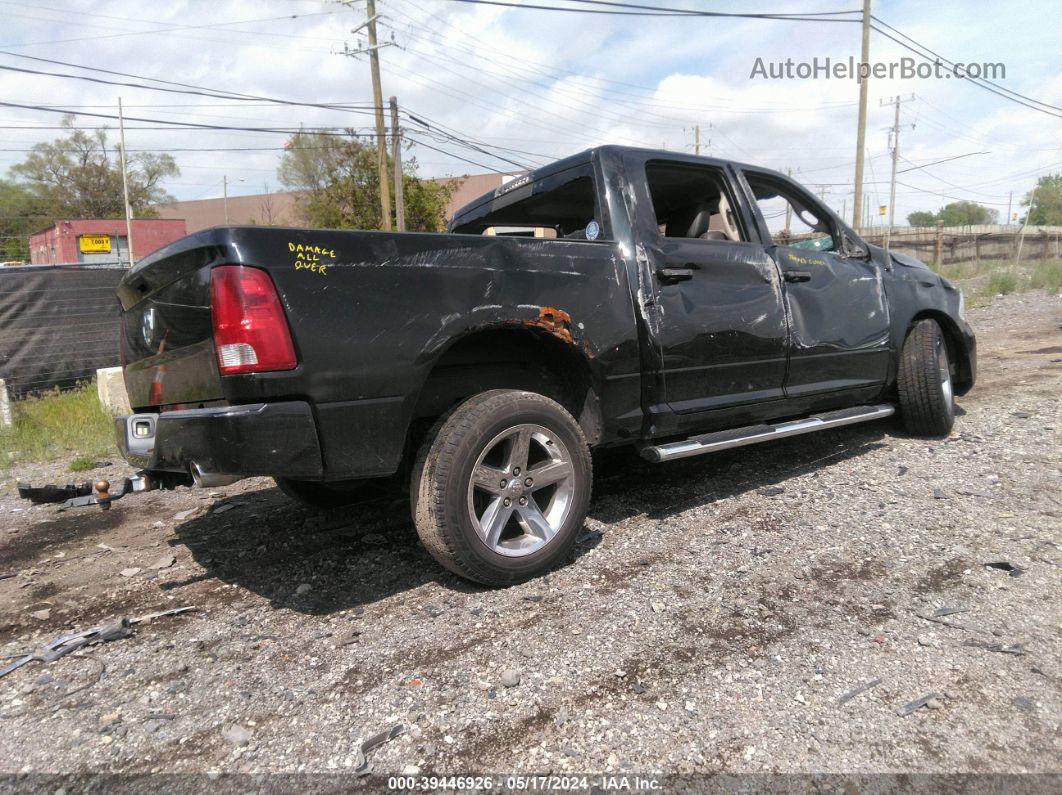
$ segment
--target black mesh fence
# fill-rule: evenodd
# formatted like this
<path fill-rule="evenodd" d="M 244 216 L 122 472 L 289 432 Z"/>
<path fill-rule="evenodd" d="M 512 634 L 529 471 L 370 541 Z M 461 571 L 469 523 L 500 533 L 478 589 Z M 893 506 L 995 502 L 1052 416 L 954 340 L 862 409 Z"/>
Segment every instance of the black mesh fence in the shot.
<path fill-rule="evenodd" d="M 115 266 L 48 266 L 0 267 L 0 375 L 12 397 L 57 387 L 68 387 L 93 376 L 96 369 L 119 365 L 119 314 L 115 290 L 127 267 Z"/>

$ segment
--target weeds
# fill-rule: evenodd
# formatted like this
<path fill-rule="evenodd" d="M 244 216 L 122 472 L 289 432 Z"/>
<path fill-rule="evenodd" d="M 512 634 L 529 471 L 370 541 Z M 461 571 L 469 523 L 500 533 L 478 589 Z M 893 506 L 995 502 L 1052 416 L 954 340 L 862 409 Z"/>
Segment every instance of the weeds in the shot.
<path fill-rule="evenodd" d="M 1052 292 L 1062 292 L 1062 260 L 1046 260 L 1038 263 L 1029 276 L 1029 284 L 1032 289 L 1043 289 Z"/>
<path fill-rule="evenodd" d="M 1045 290 L 1055 293 L 1062 292 L 1062 259 L 1051 259 L 1031 262 L 1024 261 L 1020 263 L 996 261 L 965 262 L 934 266 L 934 270 L 949 280 L 959 282 L 967 296 L 968 306 L 972 307 L 988 305 L 996 295 L 1035 290 Z"/>
<path fill-rule="evenodd" d="M 68 468 L 72 472 L 78 472 L 87 471 L 96 468 L 99 463 L 97 456 L 77 456 L 70 464 Z"/>
<path fill-rule="evenodd" d="M 84 471 L 74 467 L 84 465 L 85 470 L 92 467 L 99 458 L 114 453 L 113 419 L 99 402 L 94 381 L 79 384 L 75 389 L 62 391 L 56 390 L 18 400 L 12 401 L 13 424 L 11 428 L 0 428 L 0 467 L 5 469 L 17 462 L 46 461 L 74 454 L 81 456 L 71 464 L 71 471 Z"/>
<path fill-rule="evenodd" d="M 988 292 L 995 295 L 1012 293 L 1018 290 L 1020 283 L 1018 274 L 1012 270 L 1001 270 L 991 273 L 988 283 Z"/>

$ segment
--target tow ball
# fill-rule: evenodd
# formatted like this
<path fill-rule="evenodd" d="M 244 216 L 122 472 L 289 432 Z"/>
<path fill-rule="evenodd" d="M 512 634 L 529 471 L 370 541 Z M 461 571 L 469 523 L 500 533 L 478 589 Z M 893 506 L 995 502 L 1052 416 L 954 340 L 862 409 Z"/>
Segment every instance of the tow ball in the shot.
<path fill-rule="evenodd" d="M 61 486 L 51 484 L 40 487 L 34 487 L 25 482 L 17 482 L 19 496 L 36 504 L 51 503 L 61 503 L 60 509 L 97 505 L 103 510 L 109 510 L 112 503 L 130 494 L 149 491 L 159 488 L 173 488 L 179 485 L 188 485 L 184 481 L 171 483 L 151 477 L 147 472 L 139 472 L 123 479 L 119 489 L 112 492 L 111 483 L 105 479 Z"/>

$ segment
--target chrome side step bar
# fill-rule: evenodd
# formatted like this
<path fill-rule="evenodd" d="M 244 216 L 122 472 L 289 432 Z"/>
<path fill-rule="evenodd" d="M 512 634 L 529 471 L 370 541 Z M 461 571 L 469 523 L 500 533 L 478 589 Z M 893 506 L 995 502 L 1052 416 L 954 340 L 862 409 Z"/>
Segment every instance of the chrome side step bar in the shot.
<path fill-rule="evenodd" d="M 862 406 L 817 414 L 805 418 L 776 424 L 763 424 L 705 434 L 697 437 L 656 446 L 650 445 L 641 448 L 640 453 L 647 460 L 657 463 L 729 449 L 883 418 L 893 415 L 896 409 L 893 405 L 882 404 L 873 406 Z"/>

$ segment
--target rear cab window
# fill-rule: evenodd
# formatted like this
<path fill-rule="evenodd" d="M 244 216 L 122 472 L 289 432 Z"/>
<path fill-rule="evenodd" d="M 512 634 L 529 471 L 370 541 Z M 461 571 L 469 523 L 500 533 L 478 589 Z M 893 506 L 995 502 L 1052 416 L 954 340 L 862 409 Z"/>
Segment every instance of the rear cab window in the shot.
<path fill-rule="evenodd" d="M 594 171 L 590 161 L 536 178 L 534 173 L 517 178 L 498 188 L 490 199 L 459 214 L 451 223 L 451 232 L 459 234 L 490 235 L 509 237 L 595 242 L 609 240 L 611 236 L 610 226 L 598 202 Z"/>

